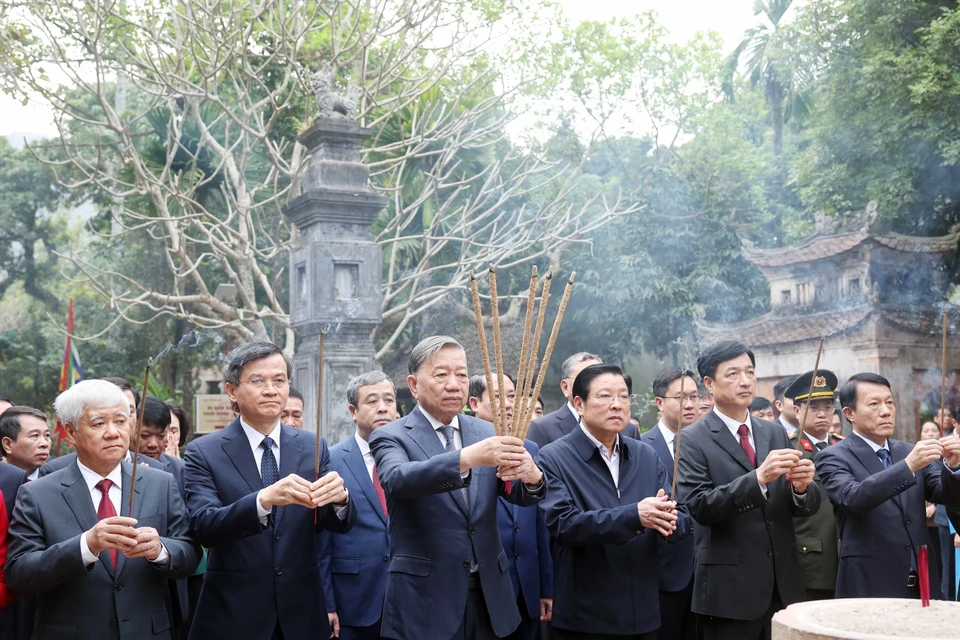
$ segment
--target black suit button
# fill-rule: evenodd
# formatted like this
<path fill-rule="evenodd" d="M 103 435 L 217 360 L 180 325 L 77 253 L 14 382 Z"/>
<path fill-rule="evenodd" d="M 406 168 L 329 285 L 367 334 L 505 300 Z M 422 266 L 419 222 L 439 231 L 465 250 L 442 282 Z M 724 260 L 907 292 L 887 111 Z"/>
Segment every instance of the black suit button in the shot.
<path fill-rule="evenodd" d="M 115 584 L 115 591 L 119 592 L 121 590 L 123 585 L 119 584 Z"/>
<path fill-rule="evenodd" d="M 768 551 L 768 554 L 767 552 L 768 557 L 772 557 L 773 556 L 773 552 L 772 551 Z"/>
<path fill-rule="evenodd" d="M 115 619 L 111 619 L 110 622 L 110 627 L 113 628 L 117 628 L 118 624 L 118 621 Z"/>
<path fill-rule="evenodd" d="M 462 564 L 463 567 L 469 569 L 471 565 L 470 566 L 470 562 L 466 561 L 465 560 Z"/>
<path fill-rule="evenodd" d="M 905 519 L 905 521 L 904 521 L 906 525 L 910 525 L 911 524 L 911 520 L 909 519 Z"/>
<path fill-rule="evenodd" d="M 518 553 L 516 554 L 515 555 L 515 559 L 519 559 L 520 558 L 520 554 Z"/>
<path fill-rule="evenodd" d="M 281 536 L 281 534 L 280 532 L 276 532 L 274 536 L 275 541 L 276 540 L 279 540 Z"/>
<path fill-rule="evenodd" d="M 515 532 L 519 532 L 519 526 L 515 526 L 514 529 Z"/>
<path fill-rule="evenodd" d="M 275 569 L 275 575 L 277 576 L 281 576 L 282 574 L 282 569 L 278 567 L 278 568 Z"/>
<path fill-rule="evenodd" d="M 768 520 L 766 523 L 768 527 L 772 527 L 773 525 L 772 521 Z"/>
<path fill-rule="evenodd" d="M 475 530 L 476 529 L 472 528 L 468 530 L 470 535 L 475 535 Z"/>
<path fill-rule="evenodd" d="M 383 557 L 383 561 L 385 562 L 389 561 L 390 556 L 388 555 L 390 554 L 385 554 Z"/>
<path fill-rule="evenodd" d="M 911 549 L 910 545 L 905 545 L 904 548 L 905 550 L 909 550 Z"/>

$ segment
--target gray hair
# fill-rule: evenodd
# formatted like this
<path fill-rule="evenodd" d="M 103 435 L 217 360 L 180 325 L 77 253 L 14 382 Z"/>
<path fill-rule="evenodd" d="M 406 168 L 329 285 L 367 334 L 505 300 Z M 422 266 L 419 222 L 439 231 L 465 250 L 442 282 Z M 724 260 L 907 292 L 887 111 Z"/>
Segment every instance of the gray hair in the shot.
<path fill-rule="evenodd" d="M 464 347 L 456 340 L 449 336 L 439 335 L 425 338 L 414 347 L 408 359 L 408 371 L 410 375 L 415 375 L 426 361 L 444 348 L 449 347 L 455 347 L 465 353 Z"/>
<path fill-rule="evenodd" d="M 360 389 L 365 386 L 376 384 L 383 382 L 391 382 L 391 386 L 394 387 L 394 393 L 396 392 L 395 387 L 389 377 L 381 371 L 377 370 L 361 374 L 351 379 L 348 384 L 346 392 L 348 402 L 350 406 L 358 407 Z"/>
<path fill-rule="evenodd" d="M 235 385 L 240 383 L 240 376 L 244 367 L 252 361 L 270 357 L 278 354 L 282 356 L 286 365 L 288 379 L 292 379 L 292 363 L 279 347 L 270 342 L 260 341 L 255 341 L 236 348 L 227 355 L 222 370 L 224 382 Z"/>
<path fill-rule="evenodd" d="M 562 379 L 568 379 L 573 369 L 576 365 L 586 361 L 595 360 L 602 364 L 602 360 L 598 355 L 587 352 L 579 352 L 570 356 L 562 363 L 561 372 Z"/>
<path fill-rule="evenodd" d="M 54 402 L 54 407 L 58 418 L 62 424 L 68 423 L 76 427 L 84 413 L 88 409 L 108 409 L 116 407 L 122 407 L 123 413 L 129 417 L 129 400 L 121 389 L 113 383 L 103 380 L 83 380 L 58 395 Z"/>

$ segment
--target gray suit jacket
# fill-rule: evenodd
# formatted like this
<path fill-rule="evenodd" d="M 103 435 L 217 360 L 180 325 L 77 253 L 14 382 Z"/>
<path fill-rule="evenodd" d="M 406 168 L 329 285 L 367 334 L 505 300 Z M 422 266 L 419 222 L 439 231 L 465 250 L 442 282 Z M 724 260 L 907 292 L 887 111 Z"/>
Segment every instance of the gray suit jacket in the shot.
<path fill-rule="evenodd" d="M 57 640 L 69 638 L 92 638 L 111 640 L 173 637 L 168 609 L 168 580 L 189 577 L 199 564 L 202 549 L 188 538 L 188 525 L 183 502 L 172 475 L 146 467 L 138 468 L 133 510 L 138 525 L 156 528 L 170 556 L 166 567 L 157 566 L 142 558 L 128 559 L 120 552 L 115 570 L 108 552 L 101 553 L 98 562 L 85 567 L 81 559 L 80 536 L 97 523 L 96 508 L 78 467 L 76 463 L 24 486 L 19 492 L 9 531 L 10 541 L 5 580 L 14 592 L 38 595 L 34 640 Z M 121 513 L 125 513 L 132 465 L 122 462 L 123 479 Z"/>

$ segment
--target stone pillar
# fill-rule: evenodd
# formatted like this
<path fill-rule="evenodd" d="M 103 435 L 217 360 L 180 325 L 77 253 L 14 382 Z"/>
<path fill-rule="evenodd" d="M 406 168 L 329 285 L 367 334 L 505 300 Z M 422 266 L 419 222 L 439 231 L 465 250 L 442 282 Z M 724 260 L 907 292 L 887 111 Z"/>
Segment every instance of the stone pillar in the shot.
<path fill-rule="evenodd" d="M 294 361 L 294 385 L 304 396 L 304 429 L 316 432 L 316 407 L 319 337 L 321 330 L 325 333 L 322 415 L 322 434 L 331 445 L 353 434 L 354 428 L 348 412 L 345 393 L 348 381 L 355 375 L 377 368 L 371 334 L 381 320 L 381 248 L 374 240 L 370 226 L 387 202 L 368 187 L 369 169 L 361 160 L 360 151 L 363 141 L 372 134 L 372 130 L 359 127 L 352 118 L 334 114 L 317 118 L 315 124 L 297 138 L 312 154 L 309 163 L 302 175 L 300 193 L 284 207 L 284 212 L 301 232 L 290 254 L 290 319 L 299 339 Z"/>

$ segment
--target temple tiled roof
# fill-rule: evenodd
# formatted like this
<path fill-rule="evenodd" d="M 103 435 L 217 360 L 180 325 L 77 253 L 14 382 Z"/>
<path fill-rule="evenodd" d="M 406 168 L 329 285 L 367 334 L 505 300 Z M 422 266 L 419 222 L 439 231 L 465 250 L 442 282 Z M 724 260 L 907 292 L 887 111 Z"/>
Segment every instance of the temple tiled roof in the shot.
<path fill-rule="evenodd" d="M 873 242 L 891 249 L 907 252 L 943 253 L 955 250 L 960 239 L 960 226 L 951 229 L 947 235 L 932 237 L 921 237 L 890 233 L 886 234 L 874 234 L 861 231 L 827 236 L 813 236 L 798 244 L 785 247 L 766 249 L 757 248 L 747 243 L 744 244 L 743 253 L 747 260 L 760 267 L 775 267 L 814 261 L 842 254 L 855 248 L 866 242 Z"/>

